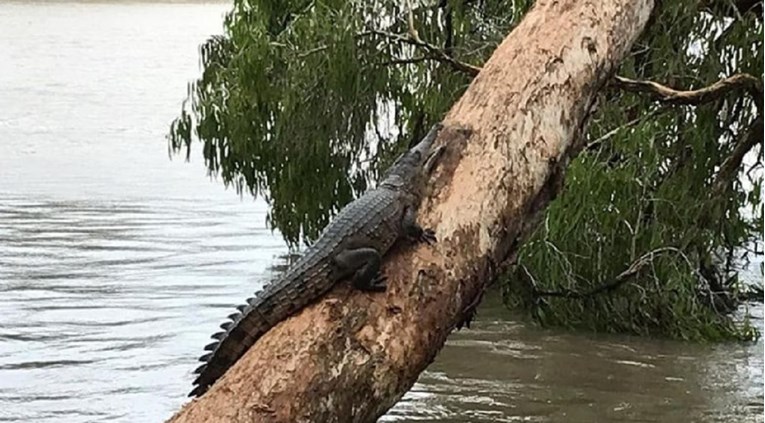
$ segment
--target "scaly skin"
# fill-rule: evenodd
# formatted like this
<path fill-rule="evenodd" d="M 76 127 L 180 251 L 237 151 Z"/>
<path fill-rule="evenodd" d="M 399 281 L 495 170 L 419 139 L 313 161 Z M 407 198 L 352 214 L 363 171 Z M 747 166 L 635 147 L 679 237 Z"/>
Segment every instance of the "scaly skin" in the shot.
<path fill-rule="evenodd" d="M 281 277 L 248 300 L 246 305 L 238 307 L 239 312 L 228 316 L 231 321 L 220 325 L 224 331 L 211 336 L 217 340 L 205 347 L 210 353 L 199 358 L 204 364 L 195 371 L 199 375 L 194 382 L 196 386 L 189 395 L 200 396 L 236 362 L 260 337 L 276 325 L 324 295 L 339 281 L 349 278 L 357 289 L 372 291 L 385 291 L 384 278 L 379 272 L 380 261 L 399 238 L 406 237 L 417 241 L 434 242 L 433 231 L 421 229 L 414 221 L 414 212 L 419 204 L 423 180 L 435 161 L 427 153 L 440 128 L 437 124 L 423 140 L 396 161 L 379 187 L 370 191 L 346 206 L 324 230 L 317 241 Z"/>

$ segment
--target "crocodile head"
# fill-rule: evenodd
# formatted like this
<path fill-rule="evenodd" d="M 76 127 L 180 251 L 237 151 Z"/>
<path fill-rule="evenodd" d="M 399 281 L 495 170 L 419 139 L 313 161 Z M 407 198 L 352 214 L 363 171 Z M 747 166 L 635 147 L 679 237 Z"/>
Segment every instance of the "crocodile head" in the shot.
<path fill-rule="evenodd" d="M 417 190 L 422 184 L 423 179 L 429 175 L 433 168 L 437 159 L 444 150 L 441 148 L 431 151 L 432 144 L 442 127 L 440 123 L 433 126 L 426 136 L 419 142 L 399 157 L 387 171 L 380 186 L 396 189 L 403 189 L 411 191 Z"/>

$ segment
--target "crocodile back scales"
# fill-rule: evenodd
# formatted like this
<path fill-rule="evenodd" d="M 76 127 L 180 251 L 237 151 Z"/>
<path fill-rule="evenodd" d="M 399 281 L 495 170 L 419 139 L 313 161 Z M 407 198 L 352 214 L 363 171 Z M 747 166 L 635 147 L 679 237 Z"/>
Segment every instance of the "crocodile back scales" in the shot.
<path fill-rule="evenodd" d="M 339 278 L 333 264 L 333 258 L 337 253 L 350 246 L 373 247 L 383 256 L 402 234 L 401 223 L 404 211 L 411 205 L 406 193 L 386 188 L 379 188 L 370 191 L 346 206 L 324 230 L 315 243 L 281 276 L 247 301 L 246 305 L 238 307 L 239 312 L 229 316 L 230 320 L 220 326 L 225 330 L 211 336 L 217 340 L 204 348 L 210 352 L 199 359 L 205 363 L 194 372 L 200 374 L 194 382 L 196 386 L 189 396 L 200 396 L 219 378 L 264 334 L 276 325 L 326 293 L 337 283 Z"/>

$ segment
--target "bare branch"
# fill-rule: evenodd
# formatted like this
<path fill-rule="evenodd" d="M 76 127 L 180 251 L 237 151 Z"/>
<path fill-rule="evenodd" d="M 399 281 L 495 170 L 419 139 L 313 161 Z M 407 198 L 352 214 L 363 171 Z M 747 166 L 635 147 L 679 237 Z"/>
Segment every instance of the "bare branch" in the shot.
<path fill-rule="evenodd" d="M 444 31 L 445 33 L 444 50 L 448 55 L 452 56 L 454 48 L 453 41 L 454 36 L 453 25 L 453 9 L 449 2 L 445 0 L 441 0 L 439 7 L 443 9 L 444 17 Z"/>
<path fill-rule="evenodd" d="M 409 44 L 422 48 L 428 53 L 431 59 L 447 63 L 457 70 L 465 73 L 471 76 L 475 76 L 480 72 L 481 68 L 467 63 L 462 62 L 448 55 L 445 51 L 438 47 L 422 40 L 418 36 L 417 39 L 398 34 L 377 30 L 371 30 L 367 32 L 385 37 L 393 41 Z"/>
<path fill-rule="evenodd" d="M 376 35 L 384 37 L 391 41 L 408 44 L 421 48 L 426 51 L 427 55 L 419 58 L 393 60 L 382 64 L 403 64 L 416 63 L 428 60 L 432 60 L 449 64 L 456 70 L 463 72 L 471 76 L 475 76 L 480 72 L 481 68 L 458 60 L 446 53 L 443 49 L 422 40 L 417 33 L 416 29 L 411 27 L 407 36 L 388 32 L 380 30 L 370 30 L 358 33 L 355 37 L 356 39 L 372 35 Z M 301 52 L 297 53 L 297 57 L 301 59 L 316 53 L 322 52 L 328 49 L 329 45 L 323 45 Z"/>
<path fill-rule="evenodd" d="M 701 3 L 701 8 L 707 10 L 712 13 L 716 13 L 735 18 L 741 20 L 746 12 L 752 12 L 759 21 L 762 21 L 763 17 L 763 4 L 762 0 L 706 0 Z"/>
<path fill-rule="evenodd" d="M 428 56 L 422 56 L 406 59 L 396 59 L 388 61 L 382 62 L 379 64 L 380 66 L 397 65 L 401 65 L 421 63 L 422 62 L 432 60 L 437 60 L 436 58 Z"/>
<path fill-rule="evenodd" d="M 760 114 L 736 144 L 733 151 L 723 162 L 712 186 L 711 196 L 720 195 L 728 185 L 736 176 L 745 155 L 755 147 L 763 142 L 763 118 Z"/>
<path fill-rule="evenodd" d="M 408 11 L 407 17 L 408 25 L 408 32 L 411 39 L 418 42 L 422 43 L 418 33 L 414 25 L 414 20 L 412 7 L 411 0 L 406 0 Z"/>
<path fill-rule="evenodd" d="M 615 77 L 615 86 L 626 91 L 648 93 L 660 102 L 672 104 L 697 105 L 707 103 L 718 99 L 731 92 L 739 89 L 748 91 L 752 96 L 759 110 L 762 110 L 763 95 L 761 80 L 751 75 L 742 73 L 720 80 L 709 86 L 697 90 L 681 91 L 670 88 L 652 81 L 639 81 L 619 76 Z"/>
<path fill-rule="evenodd" d="M 605 292 L 614 290 L 638 274 L 643 267 L 653 262 L 656 257 L 665 253 L 672 252 L 680 255 L 692 269 L 690 261 L 682 251 L 674 247 L 663 247 L 651 251 L 643 255 L 632 263 L 628 268 L 615 277 L 612 281 L 583 292 L 569 289 L 563 289 L 559 291 L 544 291 L 536 290 L 535 295 L 542 297 L 556 297 L 576 299 L 580 299 L 590 297 Z"/>
<path fill-rule="evenodd" d="M 602 136 L 588 143 L 585 147 L 586 150 L 591 151 L 596 149 L 604 142 L 608 140 L 617 134 L 622 130 L 632 127 L 643 121 L 647 119 L 655 116 L 665 109 L 664 108 L 660 108 L 652 111 L 644 115 L 638 117 L 624 124 L 613 129 Z"/>
<path fill-rule="evenodd" d="M 297 57 L 301 59 L 305 58 L 313 54 L 321 52 L 327 50 L 329 46 L 325 45 L 323 45 L 317 47 L 297 54 Z"/>

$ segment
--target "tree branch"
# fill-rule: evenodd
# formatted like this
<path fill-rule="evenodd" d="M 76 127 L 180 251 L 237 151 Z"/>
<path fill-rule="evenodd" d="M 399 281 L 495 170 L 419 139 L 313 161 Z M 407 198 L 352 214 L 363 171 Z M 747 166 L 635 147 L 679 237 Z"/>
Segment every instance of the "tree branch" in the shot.
<path fill-rule="evenodd" d="M 452 7 L 447 0 L 441 0 L 439 4 L 439 8 L 443 9 L 444 17 L 444 30 L 445 34 L 444 49 L 445 53 L 451 56 L 453 55 L 453 28 Z"/>
<path fill-rule="evenodd" d="M 763 118 L 761 114 L 756 119 L 736 144 L 733 151 L 723 162 L 712 186 L 711 195 L 713 197 L 722 193 L 736 175 L 745 155 L 755 147 L 763 142 Z"/>
<path fill-rule="evenodd" d="M 414 25 L 414 19 L 412 7 L 411 0 L 406 0 L 408 11 L 407 15 L 408 31 L 410 38 L 415 41 L 422 42 L 416 29 Z"/>
<path fill-rule="evenodd" d="M 665 109 L 663 108 L 658 108 L 644 115 L 638 117 L 622 125 L 615 128 L 598 138 L 588 143 L 584 148 L 588 151 L 592 151 L 598 149 L 602 143 L 608 140 L 617 134 L 622 130 L 632 127 L 647 119 L 655 116 Z"/>
<path fill-rule="evenodd" d="M 751 75 L 742 73 L 720 80 L 709 86 L 697 90 L 681 91 L 670 88 L 652 81 L 642 81 L 616 76 L 614 86 L 629 92 L 648 93 L 658 101 L 669 104 L 698 105 L 716 100 L 733 91 L 741 89 L 750 92 L 759 110 L 762 110 L 763 93 L 761 80 Z"/>
<path fill-rule="evenodd" d="M 427 60 L 432 60 L 442 62 L 448 64 L 458 71 L 463 72 L 471 76 L 475 76 L 480 72 L 481 68 L 458 60 L 446 53 L 443 49 L 422 40 L 414 29 L 409 30 L 408 36 L 402 35 L 380 30 L 373 29 L 361 32 L 354 36 L 358 39 L 367 36 L 376 35 L 384 37 L 392 41 L 408 44 L 421 48 L 429 53 L 419 58 L 407 59 L 396 59 L 382 64 L 408 64 L 421 62 Z M 297 57 L 302 59 L 316 53 L 322 52 L 328 49 L 329 45 L 323 45 L 301 52 L 297 53 Z"/>
<path fill-rule="evenodd" d="M 396 59 L 379 63 L 380 66 L 396 65 L 400 65 L 415 64 L 431 60 L 435 60 L 435 58 L 428 56 L 422 56 L 406 59 Z"/>
<path fill-rule="evenodd" d="M 542 297 L 555 297 L 575 299 L 581 299 L 589 297 L 605 292 L 614 290 L 638 274 L 641 269 L 648 264 L 652 263 L 656 256 L 662 254 L 669 252 L 677 253 L 684 257 L 686 262 L 690 263 L 687 257 L 682 251 L 674 247 L 663 247 L 651 251 L 645 254 L 636 260 L 625 270 L 615 277 L 612 281 L 583 292 L 569 289 L 565 289 L 558 291 L 546 291 L 536 290 L 535 295 Z"/>
<path fill-rule="evenodd" d="M 751 11 L 760 22 L 763 18 L 763 4 L 762 0 L 706 0 L 701 3 L 701 8 L 707 10 L 712 13 L 717 13 L 734 18 L 741 19 L 744 14 Z"/>
<path fill-rule="evenodd" d="M 463 72 L 471 76 L 475 76 L 480 72 L 481 68 L 467 63 L 462 62 L 448 55 L 445 51 L 438 47 L 422 40 L 419 37 L 415 38 L 379 30 L 370 30 L 369 33 L 385 37 L 393 41 L 409 44 L 423 49 L 430 54 L 428 57 L 433 60 L 441 61 L 450 65 L 456 70 Z"/>

